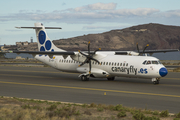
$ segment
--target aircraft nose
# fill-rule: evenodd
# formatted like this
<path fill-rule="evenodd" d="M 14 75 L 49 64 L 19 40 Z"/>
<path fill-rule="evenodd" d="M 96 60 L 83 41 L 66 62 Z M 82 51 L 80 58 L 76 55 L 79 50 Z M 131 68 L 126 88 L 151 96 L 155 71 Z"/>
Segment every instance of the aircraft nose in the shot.
<path fill-rule="evenodd" d="M 163 67 L 164 68 L 160 68 L 159 73 L 161 76 L 162 77 L 166 76 L 168 73 L 167 69 Z"/>

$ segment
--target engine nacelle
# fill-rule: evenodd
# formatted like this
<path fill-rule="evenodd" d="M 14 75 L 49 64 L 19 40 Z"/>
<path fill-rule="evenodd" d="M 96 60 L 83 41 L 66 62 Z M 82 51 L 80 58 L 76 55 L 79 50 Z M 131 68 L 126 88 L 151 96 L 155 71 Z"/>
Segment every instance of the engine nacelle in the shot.
<path fill-rule="evenodd" d="M 91 71 L 90 77 L 91 75 L 91 77 L 100 78 L 105 78 L 110 75 L 109 74 L 109 73 L 103 70 L 95 68 L 92 68 Z M 82 73 L 84 73 L 79 76 L 80 77 L 83 75 L 89 75 L 89 68 L 87 67 L 81 67 L 77 68 L 77 71 Z"/>

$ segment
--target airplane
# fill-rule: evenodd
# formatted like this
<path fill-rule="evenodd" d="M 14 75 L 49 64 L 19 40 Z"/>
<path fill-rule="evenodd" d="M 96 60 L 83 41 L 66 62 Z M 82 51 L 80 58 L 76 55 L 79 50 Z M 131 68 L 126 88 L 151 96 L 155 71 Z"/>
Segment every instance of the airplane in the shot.
<path fill-rule="evenodd" d="M 82 81 L 88 81 L 90 77 L 99 78 L 106 78 L 111 81 L 115 79 L 115 77 L 119 77 L 140 78 L 144 78 L 151 79 L 154 85 L 155 84 L 159 84 L 160 79 L 161 77 L 165 77 L 168 73 L 167 69 L 166 68 L 157 58 L 150 56 L 144 55 L 146 56 L 142 56 L 142 54 L 147 54 L 147 53 L 151 54 L 159 52 L 166 52 L 179 51 L 178 49 L 164 50 L 145 50 L 149 45 L 146 46 L 143 51 L 139 51 L 138 43 L 137 46 L 137 52 L 133 51 L 100 51 L 101 49 L 100 48 L 94 51 L 90 51 L 90 42 L 88 42 L 88 51 L 67 51 L 56 47 L 53 43 L 49 38 L 47 34 L 45 29 L 62 29 L 59 27 L 44 27 L 42 23 L 34 23 L 35 27 L 15 27 L 20 29 L 23 28 L 31 29 L 35 29 L 38 45 L 38 50 L 40 51 L 8 51 L 11 53 L 28 53 L 33 55 L 38 60 L 54 68 L 64 72 L 81 73 L 78 77 L 80 77 Z"/>

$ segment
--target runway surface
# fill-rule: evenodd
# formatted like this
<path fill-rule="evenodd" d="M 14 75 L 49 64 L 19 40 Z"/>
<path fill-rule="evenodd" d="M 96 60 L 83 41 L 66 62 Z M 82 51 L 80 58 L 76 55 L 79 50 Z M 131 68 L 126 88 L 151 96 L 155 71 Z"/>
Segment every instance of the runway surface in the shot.
<path fill-rule="evenodd" d="M 123 78 L 116 78 L 115 81 L 107 81 L 106 79 L 96 78 L 97 79 L 92 78 L 88 81 L 81 81 L 78 77 L 79 74 L 61 72 L 52 68 L 46 67 L 26 67 L 4 66 L 0 66 L 0 96 L 5 96 L 25 98 L 39 99 L 59 101 L 66 102 L 81 103 L 112 104 L 114 105 L 119 104 L 123 104 L 124 106 L 140 108 L 155 110 L 168 110 L 172 113 L 176 113 L 180 112 L 180 73 L 170 73 L 164 78 L 162 78 L 159 85 L 153 85 L 150 79 Z"/>

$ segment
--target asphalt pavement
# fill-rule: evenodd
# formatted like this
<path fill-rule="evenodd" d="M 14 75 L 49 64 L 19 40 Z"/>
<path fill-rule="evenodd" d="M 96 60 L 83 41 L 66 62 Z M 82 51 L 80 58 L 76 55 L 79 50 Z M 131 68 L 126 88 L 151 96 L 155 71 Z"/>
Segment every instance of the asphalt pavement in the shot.
<path fill-rule="evenodd" d="M 29 67 L 7 66 L 0 66 L 0 96 L 4 96 L 25 98 L 38 99 L 59 101 L 63 102 L 67 102 L 87 104 L 93 103 L 100 104 L 112 104 L 114 105 L 121 104 L 125 106 L 145 109 L 158 110 L 168 110 L 172 113 L 176 113 L 180 112 L 180 73 L 176 73 L 170 72 L 166 77 L 162 78 L 159 85 L 153 85 L 150 79 L 126 78 L 118 77 L 120 78 L 115 78 L 115 81 L 108 81 L 103 78 L 92 78 L 88 81 L 81 81 L 78 77 L 79 74 L 73 73 L 65 73 L 49 67 Z"/>

